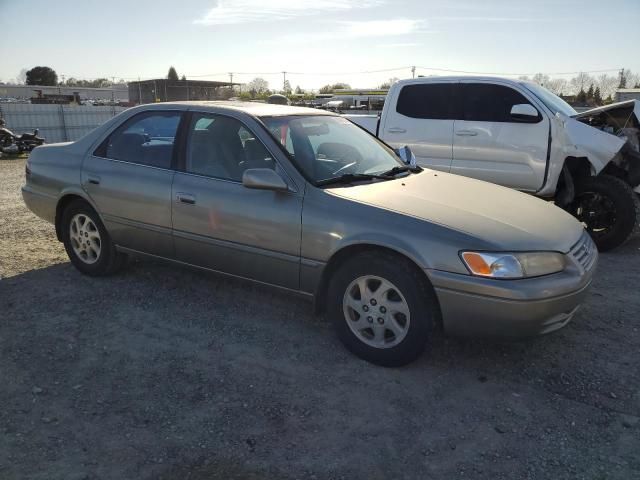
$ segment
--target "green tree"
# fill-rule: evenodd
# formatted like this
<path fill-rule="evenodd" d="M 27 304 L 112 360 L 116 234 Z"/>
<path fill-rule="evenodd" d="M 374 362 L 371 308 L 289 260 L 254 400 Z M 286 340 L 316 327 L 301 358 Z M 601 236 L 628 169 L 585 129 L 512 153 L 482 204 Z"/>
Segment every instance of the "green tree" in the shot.
<path fill-rule="evenodd" d="M 286 96 L 286 94 L 290 94 L 292 93 L 292 89 L 289 80 L 285 80 L 283 84 L 283 92 Z"/>
<path fill-rule="evenodd" d="M 594 88 L 593 84 L 590 84 L 590 86 L 586 94 L 587 99 L 590 100 L 594 98 Z"/>
<path fill-rule="evenodd" d="M 295 93 L 299 95 L 299 94 L 303 94 L 304 93 L 300 86 L 298 84 L 295 89 Z"/>
<path fill-rule="evenodd" d="M 599 106 L 602 105 L 603 100 L 602 99 L 601 92 L 599 87 L 596 87 L 593 97 L 594 103 Z"/>
<path fill-rule="evenodd" d="M 626 88 L 627 83 L 627 79 L 625 74 L 625 70 L 623 68 L 620 73 L 620 79 L 619 83 L 618 88 L 622 89 Z"/>
<path fill-rule="evenodd" d="M 168 71 L 167 78 L 167 79 L 173 81 L 178 81 L 179 78 L 176 70 L 172 65 Z"/>
<path fill-rule="evenodd" d="M 43 66 L 36 66 L 26 72 L 26 85 L 32 85 L 53 86 L 57 85 L 58 77 L 55 71 L 49 67 Z"/>
<path fill-rule="evenodd" d="M 586 104 L 587 100 L 587 95 L 586 93 L 582 88 L 577 95 L 575 99 L 576 103 L 582 105 Z"/>
<path fill-rule="evenodd" d="M 181 78 L 181 81 L 185 81 L 187 80 L 185 75 L 183 74 Z"/>

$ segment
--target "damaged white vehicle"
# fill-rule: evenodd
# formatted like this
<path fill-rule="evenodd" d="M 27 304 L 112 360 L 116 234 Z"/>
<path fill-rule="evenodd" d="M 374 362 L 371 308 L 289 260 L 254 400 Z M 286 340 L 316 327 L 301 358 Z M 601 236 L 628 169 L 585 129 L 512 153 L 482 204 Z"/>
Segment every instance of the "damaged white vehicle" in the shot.
<path fill-rule="evenodd" d="M 640 193 L 640 155 L 639 151 L 640 103 L 636 101 L 621 102 L 580 113 L 550 91 L 532 82 L 490 77 L 431 77 L 398 81 L 390 88 L 381 116 L 347 115 L 350 120 L 366 129 L 394 147 L 409 146 L 419 165 L 496 183 L 549 199 L 578 218 L 586 227 L 601 251 L 612 249 L 624 243 L 636 228 L 639 202 L 633 188 Z"/>

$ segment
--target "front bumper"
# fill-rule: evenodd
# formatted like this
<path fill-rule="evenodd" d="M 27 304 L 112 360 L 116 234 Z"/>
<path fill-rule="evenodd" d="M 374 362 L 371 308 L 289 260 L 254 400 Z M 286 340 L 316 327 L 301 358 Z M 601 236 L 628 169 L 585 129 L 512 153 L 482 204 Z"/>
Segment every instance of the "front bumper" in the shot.
<path fill-rule="evenodd" d="M 563 327 L 571 320 L 587 294 L 597 262 L 597 253 L 593 253 L 594 257 L 586 269 L 576 262 L 571 264 L 564 272 L 535 278 L 514 280 L 496 280 L 428 269 L 427 273 L 433 285 L 440 304 L 444 331 L 450 334 L 468 336 L 523 337 L 548 333 Z"/>

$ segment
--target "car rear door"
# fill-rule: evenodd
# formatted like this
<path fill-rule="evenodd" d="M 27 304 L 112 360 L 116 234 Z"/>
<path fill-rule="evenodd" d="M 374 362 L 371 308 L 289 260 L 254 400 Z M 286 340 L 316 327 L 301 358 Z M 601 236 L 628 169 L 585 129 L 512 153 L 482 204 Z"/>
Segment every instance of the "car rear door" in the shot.
<path fill-rule="evenodd" d="M 81 175 L 82 185 L 96 206 L 114 242 L 120 246 L 164 257 L 173 257 L 173 242 L 171 232 L 171 188 L 174 172 L 172 168 L 175 139 L 183 112 L 175 111 L 147 111 L 131 117 L 109 135 L 96 150 L 85 158 Z"/>
<path fill-rule="evenodd" d="M 292 289 L 299 289 L 300 238 L 303 191 L 278 192 L 245 188 L 242 183 L 242 172 L 249 168 L 273 168 L 291 185 L 291 181 L 261 139 L 239 120 L 228 115 L 192 112 L 186 131 L 186 147 L 179 171 L 175 174 L 172 197 L 173 231 L 177 259 L 183 262 Z"/>
<path fill-rule="evenodd" d="M 454 128 L 452 173 L 463 175 L 526 191 L 535 191 L 542 187 L 545 175 L 550 136 L 550 127 L 548 118 L 544 115 L 540 114 L 540 110 L 532 100 L 510 86 L 478 81 L 463 81 L 460 85 L 462 92 L 462 115 L 456 119 Z M 538 110 L 538 117 L 530 123 L 511 117 L 511 108 L 518 104 L 531 104 Z"/>
<path fill-rule="evenodd" d="M 415 155 L 419 165 L 440 170 L 447 171 L 451 168 L 452 156 L 453 128 L 456 104 L 454 94 L 455 82 L 427 83 L 410 83 L 401 87 L 396 98 L 387 100 L 389 106 L 384 119 L 384 125 L 381 125 L 379 135 L 386 142 L 396 148 L 408 145 Z"/>

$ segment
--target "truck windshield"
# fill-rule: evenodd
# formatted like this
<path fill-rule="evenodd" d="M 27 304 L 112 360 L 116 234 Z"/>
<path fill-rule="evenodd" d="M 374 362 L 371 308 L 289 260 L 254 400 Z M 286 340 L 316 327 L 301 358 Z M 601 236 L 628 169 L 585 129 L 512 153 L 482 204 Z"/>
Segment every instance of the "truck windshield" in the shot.
<path fill-rule="evenodd" d="M 532 93 L 550 110 L 555 114 L 557 113 L 561 113 L 567 116 L 572 116 L 578 114 L 568 103 L 547 89 L 537 84 L 529 82 L 526 82 L 522 84 Z"/>
<path fill-rule="evenodd" d="M 385 173 L 397 167 L 405 167 L 393 150 L 371 135 L 344 118 L 336 116 L 319 115 L 260 117 L 275 139 L 284 147 L 307 178 L 316 183 L 339 177 L 365 180 L 367 176 Z"/>

